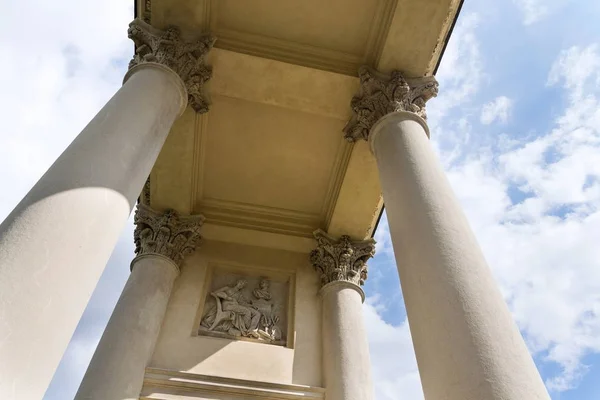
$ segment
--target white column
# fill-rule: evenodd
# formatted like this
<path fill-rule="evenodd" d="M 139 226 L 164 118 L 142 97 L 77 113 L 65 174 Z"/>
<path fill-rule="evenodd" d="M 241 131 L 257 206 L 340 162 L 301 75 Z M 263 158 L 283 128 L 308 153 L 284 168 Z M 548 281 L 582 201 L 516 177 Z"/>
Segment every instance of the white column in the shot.
<path fill-rule="evenodd" d="M 318 246 L 311 254 L 311 261 L 320 275 L 322 287 L 320 291 L 322 298 L 323 362 L 325 378 L 326 396 L 327 400 L 373 400 L 373 393 L 368 342 L 363 317 L 362 306 L 365 296 L 361 287 L 367 275 L 366 261 L 374 255 L 374 240 L 353 241 L 347 236 L 343 236 L 337 241 L 321 231 L 316 231 L 315 236 Z"/>
<path fill-rule="evenodd" d="M 388 101 L 387 115 L 378 115 L 370 121 L 378 120 L 370 130 L 369 140 L 377 161 L 390 230 L 424 393 L 426 399 L 471 400 L 523 400 L 550 399 L 527 348 L 494 280 L 481 251 L 428 139 L 428 128 L 423 118 L 425 102 L 436 93 L 437 87 L 431 80 L 409 84 L 396 72 L 389 81 L 369 75 L 380 82 L 375 85 L 367 82 L 354 104 L 358 110 L 362 101 L 385 87 L 388 96 L 379 96 L 377 101 Z M 351 129 L 352 123 L 346 133 L 359 133 Z"/>
<path fill-rule="evenodd" d="M 136 225 L 135 236 L 138 256 L 132 261 L 132 272 L 109 321 L 88 368 L 75 398 L 82 400 L 138 400 L 143 383 L 144 371 L 152 355 L 166 310 L 172 288 L 185 254 L 192 252 L 200 239 L 199 231 L 203 220 L 202 216 L 180 217 L 172 210 L 164 214 L 155 212 L 148 207 L 140 204 L 136 212 L 135 221 Z"/>
<path fill-rule="evenodd" d="M 39 400 L 45 391 L 138 196 L 174 121 L 187 105 L 186 81 L 172 70 L 173 63 L 159 64 L 164 61 L 159 51 L 154 57 L 152 51 L 160 50 L 160 39 L 141 29 L 139 23 L 132 23 L 130 35 L 138 45 L 138 52 L 132 61 L 123 86 L 84 129 L 0 226 L 0 399 Z M 152 47 L 139 44 L 152 39 Z"/>

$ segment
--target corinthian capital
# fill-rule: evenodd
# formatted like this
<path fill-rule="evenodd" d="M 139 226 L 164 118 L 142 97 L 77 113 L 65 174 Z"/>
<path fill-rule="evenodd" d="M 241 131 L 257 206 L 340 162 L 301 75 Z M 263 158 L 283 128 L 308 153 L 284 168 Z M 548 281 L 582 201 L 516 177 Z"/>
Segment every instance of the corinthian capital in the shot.
<path fill-rule="evenodd" d="M 134 218 L 135 229 L 134 234 L 135 249 L 136 255 L 149 254 L 160 254 L 169 258 L 180 266 L 185 256 L 192 253 L 201 240 L 200 229 L 204 221 L 204 217 L 200 215 L 188 216 L 180 216 L 175 210 L 169 210 L 164 213 L 160 213 L 143 204 L 138 203 Z"/>
<path fill-rule="evenodd" d="M 431 98 L 436 96 L 438 91 L 438 83 L 434 77 L 428 77 L 412 79 L 405 79 L 399 71 L 393 71 L 389 77 L 384 76 L 364 66 L 359 69 L 360 91 L 351 101 L 351 105 L 354 115 L 344 128 L 345 138 L 351 142 L 361 139 L 367 140 L 371 128 L 379 119 L 390 113 L 401 111 L 406 111 L 414 113 L 426 120 L 426 113 L 425 104 Z"/>
<path fill-rule="evenodd" d="M 327 235 L 324 231 L 319 230 L 314 233 L 317 244 L 317 248 L 310 253 L 310 260 L 314 267 L 319 272 L 322 286 L 335 281 L 345 281 L 353 283 L 357 285 L 363 285 L 367 277 L 367 260 L 375 255 L 375 241 L 372 239 L 361 241 L 352 241 L 349 236 L 344 235 L 337 240 Z"/>
<path fill-rule="evenodd" d="M 212 69 L 205 64 L 205 57 L 213 45 L 216 39 L 208 35 L 194 42 L 184 42 L 181 38 L 179 28 L 171 27 L 164 31 L 159 30 L 139 19 L 136 19 L 130 23 L 127 36 L 135 42 L 135 54 L 129 64 L 129 68 L 144 63 L 151 62 L 163 64 L 177 73 L 185 84 L 189 98 L 189 102 L 196 112 L 203 113 L 208 112 L 208 103 L 203 93 L 204 84 L 211 78 Z"/>

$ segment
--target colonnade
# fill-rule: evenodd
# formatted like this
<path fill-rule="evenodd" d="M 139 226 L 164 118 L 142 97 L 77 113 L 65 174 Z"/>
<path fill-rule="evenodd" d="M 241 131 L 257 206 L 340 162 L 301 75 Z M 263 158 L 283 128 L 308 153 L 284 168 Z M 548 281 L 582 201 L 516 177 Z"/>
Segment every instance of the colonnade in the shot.
<path fill-rule="evenodd" d="M 128 31 L 137 48 L 121 88 L 42 177 L 0 227 L 0 399 L 41 399 L 175 119 L 190 105 L 199 113 L 209 110 L 202 91 L 211 71 L 203 61 L 215 40 L 207 36 L 194 43 L 183 43 L 176 28 L 161 32 L 136 19 Z M 361 90 L 350 103 L 355 115 L 344 130 L 347 140 L 368 140 L 378 166 L 389 225 L 424 393 L 427 399 L 476 400 L 549 399 L 548 394 L 430 144 L 424 104 L 438 92 L 435 78 L 407 80 L 397 71 L 386 77 L 365 67 L 360 69 Z M 144 368 L 151 356 L 174 282 L 183 258 L 199 244 L 202 216 L 181 216 L 174 212 L 158 213 L 141 203 L 136 211 L 136 254 L 130 276 L 78 392 L 77 399 L 136 399 L 141 389 Z M 364 293 L 360 287 L 366 278 L 366 262 L 374 253 L 374 242 L 331 237 L 318 230 L 311 261 L 321 278 L 323 309 L 323 343 L 325 382 L 328 400 L 372 400 L 369 353 L 362 313 Z"/>

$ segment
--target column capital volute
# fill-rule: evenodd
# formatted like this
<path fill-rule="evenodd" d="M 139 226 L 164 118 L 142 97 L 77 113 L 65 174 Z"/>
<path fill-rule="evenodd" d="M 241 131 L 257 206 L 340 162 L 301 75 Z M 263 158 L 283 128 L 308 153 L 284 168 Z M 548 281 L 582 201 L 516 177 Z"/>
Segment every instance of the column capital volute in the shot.
<path fill-rule="evenodd" d="M 371 238 L 366 240 L 352 240 L 349 236 L 344 235 L 337 239 L 330 236 L 321 230 L 317 230 L 313 234 L 317 243 L 317 247 L 310 253 L 310 260 L 315 269 L 320 275 L 321 286 L 324 287 L 332 282 L 343 281 L 359 286 L 364 284 L 367 278 L 367 262 L 375 253 L 375 240 Z"/>
<path fill-rule="evenodd" d="M 159 64 L 175 72 L 184 84 L 187 94 L 189 103 L 196 112 L 203 113 L 208 111 L 209 103 L 204 91 L 205 83 L 212 77 L 212 68 L 205 63 L 205 59 L 208 53 L 212 48 L 216 39 L 210 35 L 205 35 L 193 42 L 187 42 L 182 39 L 180 31 L 177 27 L 172 26 L 163 31 L 152 26 L 137 17 L 129 26 L 128 37 L 135 43 L 135 53 L 129 64 L 130 71 L 144 64 L 150 63 Z"/>
<path fill-rule="evenodd" d="M 393 71 L 388 75 L 380 73 L 366 66 L 359 68 L 360 87 L 359 93 L 352 98 L 351 105 L 353 116 L 344 128 L 345 139 L 352 142 L 361 139 L 368 140 L 371 129 L 379 120 L 389 114 L 399 112 L 409 112 L 426 121 L 426 102 L 438 94 L 438 83 L 433 76 L 418 78 L 405 78 L 400 71 Z"/>
<path fill-rule="evenodd" d="M 134 217 L 135 228 L 134 232 L 135 252 L 137 257 L 148 254 L 157 254 L 172 260 L 179 268 L 186 255 L 193 253 L 201 240 L 200 230 L 205 218 L 201 215 L 182 216 L 174 210 L 168 210 L 164 212 L 159 212 L 143 204 L 138 203 Z"/>

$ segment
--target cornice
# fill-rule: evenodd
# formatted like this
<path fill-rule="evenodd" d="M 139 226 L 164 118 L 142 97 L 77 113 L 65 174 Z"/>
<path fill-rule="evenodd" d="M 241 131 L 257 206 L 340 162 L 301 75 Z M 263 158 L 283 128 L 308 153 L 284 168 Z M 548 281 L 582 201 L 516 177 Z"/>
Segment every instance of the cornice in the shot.
<path fill-rule="evenodd" d="M 368 43 L 363 53 L 359 54 L 352 54 L 321 47 L 304 44 L 225 28 L 219 26 L 216 16 L 217 10 L 213 0 L 205 0 L 202 12 L 204 16 L 203 29 L 209 29 L 218 40 L 214 47 L 222 49 L 303 66 L 346 75 L 356 76 L 358 68 L 364 64 L 377 65 L 382 53 L 390 26 L 393 20 L 393 14 L 399 0 L 381 0 L 375 13 L 369 34 Z M 137 0 L 139 5 L 135 15 L 150 25 L 153 21 L 153 0 Z"/>
<path fill-rule="evenodd" d="M 320 225 L 322 220 L 320 216 L 316 214 L 311 214 L 288 210 L 242 203 L 233 202 L 215 199 L 204 199 L 196 206 L 206 218 L 207 223 L 245 229 L 249 229 L 294 236 L 311 237 L 314 229 Z"/>

